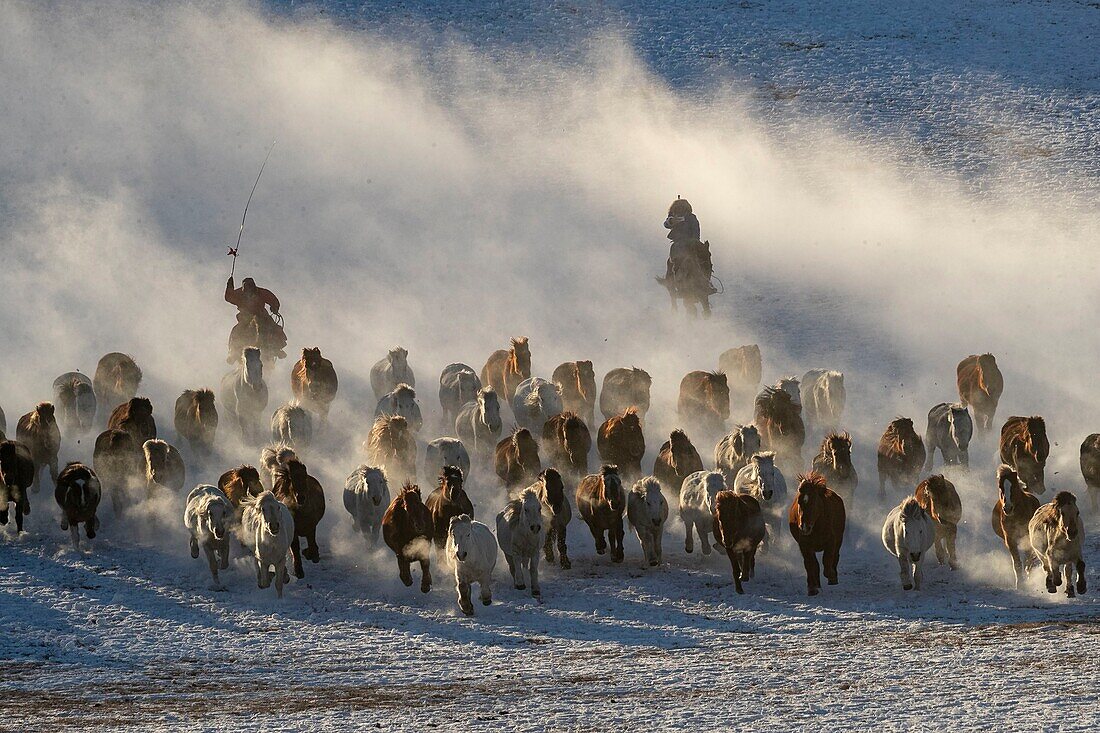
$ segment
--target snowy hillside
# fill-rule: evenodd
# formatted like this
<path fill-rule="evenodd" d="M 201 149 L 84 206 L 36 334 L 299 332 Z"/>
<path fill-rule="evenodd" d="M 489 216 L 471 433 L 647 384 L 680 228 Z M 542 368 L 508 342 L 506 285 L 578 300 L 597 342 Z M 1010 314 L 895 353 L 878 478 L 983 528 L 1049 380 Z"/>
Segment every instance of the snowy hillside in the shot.
<path fill-rule="evenodd" d="M 1082 438 L 1100 429 L 1095 378 L 1100 169 L 1100 7 L 1095 3 L 591 2 L 144 4 L 122 0 L 65 7 L 13 1 L 0 11 L 0 241 L 0 398 L 8 435 L 63 371 L 92 372 L 102 353 L 123 350 L 140 363 L 162 437 L 177 445 L 171 406 L 183 389 L 219 384 L 234 310 L 221 299 L 242 206 L 267 147 L 278 140 L 251 207 L 237 270 L 280 295 L 292 361 L 303 347 L 320 346 L 341 377 L 329 430 L 303 458 L 327 491 L 320 560 L 277 601 L 236 546 L 224 590 L 213 590 L 204 562 L 190 558 L 181 497 L 159 497 L 122 519 L 103 501 L 100 536 L 73 550 L 48 485 L 32 499 L 26 534 L 0 527 L 0 729 L 467 730 L 884 730 L 1093 729 L 1097 715 L 1100 515 L 1090 511 L 1077 459 Z M 434 561 L 431 594 L 400 584 L 393 554 L 355 537 L 340 494 L 374 414 L 369 367 L 397 343 L 407 347 L 426 421 L 420 444 L 445 433 L 435 392 L 440 369 L 457 360 L 479 370 L 489 354 L 519 334 L 531 337 L 534 374 L 546 377 L 564 360 L 593 359 L 598 380 L 612 367 L 638 365 L 653 374 L 653 408 L 646 424 L 646 471 L 677 419 L 677 384 L 689 369 L 713 369 L 725 348 L 759 342 L 766 382 L 821 366 L 844 370 L 859 487 L 849 515 L 838 584 L 808 598 L 802 561 L 784 527 L 739 597 L 725 556 L 687 554 L 673 496 L 662 567 L 647 568 L 629 528 L 623 565 L 598 555 L 579 516 L 569 527 L 570 571 L 542 564 L 542 602 L 512 587 L 499 557 L 492 605 L 462 616 L 446 566 Z M 1046 593 L 1039 572 L 1015 590 L 1008 555 L 990 528 L 997 460 L 993 437 L 975 439 L 970 474 L 953 473 L 964 505 L 957 572 L 926 561 L 924 589 L 905 592 L 878 534 L 899 494 L 878 500 L 875 445 L 888 421 L 905 414 L 922 432 L 929 407 L 955 397 L 955 366 L 964 355 L 994 351 L 1007 383 L 997 416 L 1043 414 L 1051 439 L 1047 486 L 1075 492 L 1085 514 L 1089 593 L 1076 599 Z M 694 203 L 726 289 L 705 323 L 674 315 L 652 277 L 664 269 L 664 210 L 677 194 Z M 204 464 L 182 445 L 190 486 L 260 457 L 221 426 L 217 454 Z M 491 525 L 505 498 L 496 476 L 482 467 L 469 482 L 477 518 Z M 291 398 L 288 361 L 268 373 L 270 411 Z M 90 460 L 95 434 L 62 442 L 61 460 Z M 693 436 L 708 467 L 715 436 Z M 812 431 L 803 453 L 808 462 L 823 436 Z"/>

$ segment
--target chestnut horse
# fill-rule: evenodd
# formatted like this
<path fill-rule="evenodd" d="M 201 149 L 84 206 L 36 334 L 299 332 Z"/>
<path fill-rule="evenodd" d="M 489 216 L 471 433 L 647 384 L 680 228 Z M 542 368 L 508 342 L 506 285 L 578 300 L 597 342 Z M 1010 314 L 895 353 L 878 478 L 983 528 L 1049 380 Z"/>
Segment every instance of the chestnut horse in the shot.
<path fill-rule="evenodd" d="M 472 518 L 474 514 L 472 502 L 464 489 L 464 480 L 462 470 L 454 466 L 445 466 L 439 475 L 437 488 L 430 493 L 424 503 L 431 514 L 432 520 L 434 542 L 438 551 L 442 551 L 446 543 L 451 519 L 461 515 L 468 515 Z"/>
<path fill-rule="evenodd" d="M 499 441 L 495 451 L 495 472 L 507 488 L 526 487 L 535 481 L 542 469 L 537 443 L 529 430 L 521 428 Z"/>
<path fill-rule="evenodd" d="M 940 474 L 936 474 L 929 477 L 919 484 L 915 493 L 915 498 L 920 505 L 931 517 L 935 525 L 935 550 L 938 562 L 942 565 L 947 562 L 952 571 L 957 569 L 956 544 L 957 527 L 962 518 L 962 509 L 961 500 L 953 483 Z"/>
<path fill-rule="evenodd" d="M 120 429 L 129 433 L 140 448 L 146 441 L 157 438 L 157 429 L 150 400 L 144 397 L 134 397 L 116 407 L 111 414 L 107 425 L 107 429 Z"/>
<path fill-rule="evenodd" d="M 726 374 L 731 396 L 731 403 L 735 408 L 739 417 L 747 412 L 761 382 L 762 372 L 762 360 L 759 345 L 753 344 L 729 349 L 719 356 L 718 365 L 719 372 Z"/>
<path fill-rule="evenodd" d="M 993 355 L 988 353 L 981 355 L 971 355 L 960 361 L 957 367 L 957 387 L 962 405 L 972 407 L 978 429 L 984 432 L 991 430 L 999 400 L 1004 386 L 1003 377 Z"/>
<path fill-rule="evenodd" d="M 591 474 L 582 479 L 575 492 L 575 498 L 578 511 L 582 519 L 588 526 L 594 538 L 597 554 L 607 554 L 609 541 L 612 562 L 623 562 L 625 556 L 623 546 L 624 530 L 623 517 L 626 510 L 626 496 L 617 467 L 613 465 L 603 465 L 598 474 Z"/>
<path fill-rule="evenodd" d="M 789 511 L 789 529 L 798 545 L 803 559 L 807 577 L 808 595 L 813 596 L 821 592 L 820 569 L 816 554 L 821 551 L 825 577 L 829 585 L 836 585 L 838 581 L 838 567 L 840 551 L 844 536 L 846 519 L 844 502 L 840 496 L 827 487 L 825 478 L 816 472 L 798 475 L 798 489 Z"/>
<path fill-rule="evenodd" d="M 338 389 L 338 378 L 331 361 L 323 357 L 319 348 L 303 348 L 301 357 L 291 370 L 291 388 L 295 398 L 303 407 L 315 413 L 322 422 L 326 421 L 331 404 L 335 397 Z"/>
<path fill-rule="evenodd" d="M 805 426 L 801 416 L 801 406 L 788 390 L 778 387 L 765 387 L 755 400 L 754 423 L 759 431 L 763 448 L 776 452 L 778 461 L 786 470 L 793 472 L 802 467 L 802 449 L 805 442 Z"/>
<path fill-rule="evenodd" d="M 755 570 L 755 556 L 757 549 L 764 541 L 766 533 L 764 517 L 759 503 L 755 497 L 747 494 L 739 494 L 729 490 L 722 490 L 714 497 L 713 532 L 718 543 L 725 551 L 730 561 L 737 594 L 744 594 L 742 582 L 753 577 Z"/>
<path fill-rule="evenodd" d="M 700 455 L 684 431 L 677 429 L 670 434 L 670 439 L 662 444 L 654 464 L 653 473 L 663 487 L 678 496 L 684 479 L 695 472 L 705 470 Z"/>
<path fill-rule="evenodd" d="M 592 444 L 591 434 L 586 424 L 577 414 L 567 411 L 554 416 L 545 422 L 542 433 L 543 444 L 546 450 L 549 463 L 557 467 L 563 472 L 578 479 L 588 474 L 588 457 Z"/>
<path fill-rule="evenodd" d="M 1026 557 L 1031 558 L 1031 549 L 1029 531 L 1029 522 L 1040 506 L 1040 500 L 1025 489 L 1016 471 L 1009 466 L 1002 464 L 997 471 L 999 498 L 993 509 L 991 518 L 993 530 L 1004 543 L 1012 561 L 1015 579 L 1015 588 L 1019 588 L 1021 572 L 1026 569 L 1019 552 L 1023 550 Z"/>
<path fill-rule="evenodd" d="M 890 422 L 879 441 L 877 462 L 880 488 L 879 496 L 884 498 L 887 480 L 891 481 L 895 487 L 901 487 L 907 492 L 916 485 L 921 470 L 925 463 L 926 453 L 923 441 L 914 428 L 913 421 L 909 418 L 900 417 Z"/>
<path fill-rule="evenodd" d="M 626 409 L 622 414 L 608 419 L 600 428 L 597 437 L 597 448 L 599 456 L 604 462 L 619 467 L 625 480 L 632 481 L 641 476 L 641 462 L 645 453 L 645 442 L 639 413 L 634 407 Z"/>
<path fill-rule="evenodd" d="M 849 434 L 832 432 L 825 437 L 818 453 L 812 461 L 812 470 L 824 476 L 829 487 L 841 496 L 845 502 L 852 502 L 858 483 L 858 475 L 852 461 L 852 441 Z"/>
<path fill-rule="evenodd" d="M 130 356 L 121 353 L 113 352 L 105 355 L 99 360 L 93 379 L 93 390 L 96 396 L 98 409 L 109 416 L 116 406 L 135 397 L 143 376 L 141 370 Z"/>
<path fill-rule="evenodd" d="M 295 576 L 300 579 L 304 577 L 302 562 L 303 556 L 315 563 L 320 562 L 319 549 L 316 538 L 316 528 L 325 512 L 326 505 L 324 491 L 319 482 L 307 472 L 306 466 L 295 458 L 288 461 L 285 468 L 276 469 L 272 492 L 290 511 L 294 521 L 294 538 L 291 544 Z M 305 550 L 301 550 L 300 541 L 303 537 L 308 544 Z"/>
<path fill-rule="evenodd" d="M 1002 462 L 1012 467 L 1026 485 L 1027 491 L 1037 495 L 1045 492 L 1045 484 L 1044 471 L 1050 448 L 1043 418 L 1038 416 L 1025 417 L 1013 416 L 1008 419 L 1002 427 L 1000 439 L 1000 458 Z"/>
<path fill-rule="evenodd" d="M 263 492 L 264 488 L 257 469 L 250 465 L 242 465 L 224 472 L 218 479 L 218 488 L 224 493 L 238 513 L 238 519 L 243 509 L 240 504 L 247 496 L 257 496 Z"/>
<path fill-rule="evenodd" d="M 430 570 L 430 548 L 434 532 L 431 513 L 423 503 L 419 487 L 407 482 L 390 504 L 382 520 L 382 532 L 385 543 L 394 552 L 397 559 L 401 581 L 407 586 L 412 586 L 410 564 L 415 561 L 420 563 L 422 573 L 421 590 L 425 594 L 431 591 L 432 581 Z"/>
<path fill-rule="evenodd" d="M 695 426 L 708 433 L 718 434 L 724 432 L 726 423 L 730 415 L 730 392 L 725 374 L 715 372 L 691 371 L 681 380 L 677 408 L 679 417 L 688 425 Z"/>
<path fill-rule="evenodd" d="M 197 390 L 185 390 L 176 401 L 174 409 L 174 424 L 177 434 L 187 440 L 193 453 L 199 456 L 208 456 L 212 451 L 219 422 L 219 418 L 215 403 L 215 394 L 206 388 Z"/>
<path fill-rule="evenodd" d="M 509 350 L 497 350 L 491 354 L 481 372 L 481 381 L 484 386 L 492 388 L 497 394 L 502 396 L 510 405 L 518 384 L 531 377 L 531 354 L 527 337 L 511 338 L 511 346 Z"/>
<path fill-rule="evenodd" d="M 646 371 L 635 367 L 613 369 L 605 375 L 599 397 L 600 410 L 606 421 L 633 408 L 643 421 L 650 407 L 650 395 L 652 379 Z"/>
<path fill-rule="evenodd" d="M 586 425 L 594 427 L 594 414 L 596 402 L 596 385 L 592 361 L 573 361 L 561 364 L 553 371 L 551 381 L 560 387 L 564 411 L 575 413 L 583 419 Z"/>

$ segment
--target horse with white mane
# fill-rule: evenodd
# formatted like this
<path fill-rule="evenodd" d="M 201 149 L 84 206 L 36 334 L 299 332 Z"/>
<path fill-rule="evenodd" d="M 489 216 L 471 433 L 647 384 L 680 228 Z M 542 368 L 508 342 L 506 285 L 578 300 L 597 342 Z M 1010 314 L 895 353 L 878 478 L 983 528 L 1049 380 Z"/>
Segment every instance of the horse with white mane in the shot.
<path fill-rule="evenodd" d="M 344 507 L 352 517 L 354 529 L 370 540 L 369 544 L 373 547 L 377 545 L 383 516 L 390 502 L 390 491 L 385 473 L 381 468 L 362 464 L 346 479 L 343 497 Z"/>
<path fill-rule="evenodd" d="M 423 424 L 422 413 L 416 397 L 415 389 L 409 385 L 402 383 L 389 393 L 385 395 L 379 400 L 374 414 L 375 418 L 386 416 L 400 415 L 406 419 L 411 430 L 415 433 L 419 433 Z"/>
<path fill-rule="evenodd" d="M 228 569 L 230 556 L 229 527 L 235 516 L 235 511 L 229 499 L 224 492 L 212 485 L 199 485 L 188 493 L 183 518 L 184 524 L 190 533 L 189 547 L 192 558 L 199 558 L 200 547 L 205 554 L 215 588 L 222 588 L 218 569 Z"/>
<path fill-rule="evenodd" d="M 492 601 L 491 581 L 497 558 L 497 542 L 488 526 L 473 520 L 469 514 L 464 514 L 450 518 L 445 551 L 446 557 L 450 559 L 454 566 L 458 604 L 464 614 L 473 615 L 474 609 L 471 599 L 471 587 L 474 582 L 478 583 L 482 605 L 489 606 Z"/>
<path fill-rule="evenodd" d="M 662 493 L 660 482 L 652 475 L 635 482 L 627 496 L 627 516 L 639 539 L 645 560 L 651 568 L 661 564 L 663 559 L 662 546 L 663 533 L 669 510 L 668 504 Z"/>
<path fill-rule="evenodd" d="M 399 345 L 390 350 L 386 356 L 373 365 L 370 371 L 370 382 L 376 399 L 380 399 L 401 384 L 405 384 L 415 388 L 415 376 L 407 361 L 408 351 Z"/>
<path fill-rule="evenodd" d="M 448 466 L 460 468 L 464 476 L 469 476 L 471 467 L 471 459 L 462 441 L 453 437 L 440 437 L 427 444 L 422 468 L 424 477 L 431 477 L 438 476 L 443 469 Z"/>
<path fill-rule="evenodd" d="M 299 451 L 305 451 L 310 447 L 313 437 L 313 421 L 310 413 L 297 403 L 293 402 L 282 406 L 273 413 L 271 420 L 271 440 L 275 443 L 280 443 L 290 446 Z"/>
<path fill-rule="evenodd" d="M 530 377 L 517 385 L 512 401 L 512 409 L 518 425 L 528 428 L 535 434 L 541 434 L 545 422 L 550 418 L 559 414 L 564 410 L 560 387 L 550 381 L 537 377 Z"/>
<path fill-rule="evenodd" d="M 538 577 L 538 567 L 544 536 L 542 505 L 535 490 L 527 487 L 498 514 L 496 519 L 497 541 L 506 558 L 516 589 L 523 590 L 530 586 L 532 597 L 539 598 L 541 594 Z"/>
<path fill-rule="evenodd" d="M 287 557 L 295 534 L 294 519 L 289 509 L 277 499 L 271 491 L 264 491 L 258 495 L 245 497 L 241 503 L 243 510 L 240 534 L 241 542 L 251 549 L 256 563 L 257 583 L 261 589 L 269 587 L 274 579 L 277 598 L 283 598 L 283 586 L 290 581 L 287 567 Z"/>
<path fill-rule="evenodd" d="M 740 470 L 734 480 L 732 489 L 735 493 L 750 495 L 757 499 L 763 511 L 773 517 L 776 530 L 787 503 L 787 486 L 784 476 L 775 464 L 776 453 L 769 451 L 763 451 L 754 454 L 747 465 Z"/>
<path fill-rule="evenodd" d="M 816 369 L 806 372 L 802 379 L 800 389 L 800 398 L 806 423 L 820 429 L 831 430 L 838 428 L 845 407 L 846 397 L 843 373 L 835 370 Z"/>
<path fill-rule="evenodd" d="M 479 377 L 472 367 L 462 363 L 452 363 L 443 369 L 440 376 L 439 399 L 443 414 L 444 425 L 452 425 L 459 411 L 466 403 L 476 400 L 478 392 L 483 386 Z"/>
<path fill-rule="evenodd" d="M 685 526 L 685 552 L 692 553 L 694 549 L 694 533 L 698 534 L 702 555 L 710 555 L 712 546 L 709 537 L 713 530 L 713 518 L 715 507 L 714 501 L 717 494 L 727 488 L 725 477 L 721 471 L 698 471 L 685 478 L 679 496 L 679 515 Z"/>
<path fill-rule="evenodd" d="M 1078 593 L 1084 594 L 1087 588 L 1082 549 L 1084 541 L 1084 528 L 1074 494 L 1062 491 L 1057 493 L 1052 501 L 1039 507 L 1030 520 L 1029 525 L 1030 541 L 1036 556 L 1041 562 L 1046 574 L 1046 588 L 1049 593 L 1055 593 L 1062 582 L 1064 573 L 1067 597 L 1073 598 Z"/>
<path fill-rule="evenodd" d="M 928 414 L 927 426 L 924 439 L 927 455 L 924 472 L 932 471 L 936 449 L 940 450 L 945 466 L 960 465 L 964 468 L 969 467 L 969 443 L 975 430 L 968 407 L 960 403 L 940 403 L 931 408 Z"/>
<path fill-rule="evenodd" d="M 922 564 L 923 557 L 933 545 L 935 538 L 935 526 L 932 518 L 914 497 L 910 496 L 888 513 L 882 531 L 882 541 L 887 550 L 898 559 L 903 590 L 920 589 L 923 575 Z"/>
<path fill-rule="evenodd" d="M 714 457 L 716 469 L 724 474 L 727 484 L 732 484 L 737 474 L 761 448 L 761 437 L 755 425 L 734 425 L 732 431 L 721 439 L 715 446 Z"/>
<path fill-rule="evenodd" d="M 502 425 L 498 395 L 493 389 L 484 387 L 478 390 L 476 399 L 462 406 L 455 420 L 455 429 L 458 436 L 478 457 L 487 458 L 492 456 L 502 431 Z"/>

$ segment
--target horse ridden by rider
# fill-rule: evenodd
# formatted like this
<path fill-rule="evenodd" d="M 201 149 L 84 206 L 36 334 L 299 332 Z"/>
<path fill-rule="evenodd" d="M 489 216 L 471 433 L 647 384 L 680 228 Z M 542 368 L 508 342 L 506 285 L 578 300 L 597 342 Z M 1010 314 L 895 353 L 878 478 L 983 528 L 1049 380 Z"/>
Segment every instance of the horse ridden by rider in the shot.
<path fill-rule="evenodd" d="M 256 347 L 260 349 L 263 359 L 269 363 L 286 356 L 285 348 L 287 340 L 281 324 L 280 303 L 272 291 L 257 286 L 252 278 L 244 278 L 241 288 L 234 288 L 234 280 L 232 276 L 227 281 L 224 298 L 226 302 L 238 307 L 237 322 L 230 333 L 228 363 L 237 363 L 246 347 Z"/>
<path fill-rule="evenodd" d="M 665 277 L 656 280 L 667 288 L 671 298 L 673 310 L 677 309 L 677 299 L 681 299 L 689 313 L 694 315 L 696 303 L 701 305 L 704 316 L 710 316 L 709 296 L 718 291 L 710 284 L 713 268 L 709 242 L 701 240 L 699 222 L 686 199 L 677 198 L 671 205 L 664 225 L 669 231 L 667 237 L 671 242 Z"/>

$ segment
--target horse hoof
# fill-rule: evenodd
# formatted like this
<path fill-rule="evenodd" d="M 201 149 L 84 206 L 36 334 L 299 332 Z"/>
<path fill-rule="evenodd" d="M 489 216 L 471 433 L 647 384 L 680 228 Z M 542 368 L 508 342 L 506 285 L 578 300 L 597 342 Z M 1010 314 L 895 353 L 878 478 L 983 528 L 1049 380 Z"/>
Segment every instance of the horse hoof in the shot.
<path fill-rule="evenodd" d="M 532 589 L 532 597 L 536 598 L 540 598 L 541 596 L 541 590 L 536 589 Z"/>
<path fill-rule="evenodd" d="M 1057 587 L 1053 585 L 1049 584 L 1047 586 L 1047 592 L 1050 594 L 1055 594 L 1057 591 Z"/>
<path fill-rule="evenodd" d="M 562 559 L 560 565 L 561 568 L 566 570 L 571 569 L 571 562 L 567 559 Z"/>
<path fill-rule="evenodd" d="M 429 583 L 428 585 L 422 584 L 420 589 L 422 593 L 426 594 L 430 592 L 431 588 L 431 586 Z"/>
<path fill-rule="evenodd" d="M 744 594 L 744 590 L 742 586 L 737 586 L 735 589 L 738 594 Z"/>
<path fill-rule="evenodd" d="M 482 602 L 484 606 L 488 606 L 492 604 L 492 599 L 490 598 L 484 598 L 483 597 Z"/>
<path fill-rule="evenodd" d="M 685 552 L 689 554 L 693 553 L 693 547 L 685 547 Z"/>
<path fill-rule="evenodd" d="M 1077 584 L 1077 594 L 1085 594 L 1087 587 L 1085 579 L 1080 579 Z"/>
<path fill-rule="evenodd" d="M 830 585 L 838 585 L 838 581 L 839 582 L 837 578 L 829 578 L 831 579 L 827 579 L 827 584 Z"/>
<path fill-rule="evenodd" d="M 297 568 L 296 568 L 294 572 L 295 577 L 299 579 L 303 579 L 305 577 L 304 570 Z"/>
<path fill-rule="evenodd" d="M 524 584 L 515 584 L 514 587 L 518 590 L 524 590 L 526 589 L 526 585 Z"/>
<path fill-rule="evenodd" d="M 908 591 L 913 589 L 913 585 L 911 584 L 903 584 L 903 590 Z"/>
<path fill-rule="evenodd" d="M 413 583 L 411 577 L 409 578 L 401 578 L 401 580 L 406 587 L 411 587 Z"/>
<path fill-rule="evenodd" d="M 606 554 L 607 550 L 606 548 L 596 548 L 596 551 L 598 555 L 602 555 Z"/>
<path fill-rule="evenodd" d="M 192 558 L 196 560 L 199 556 L 199 549 L 196 545 L 192 545 L 190 552 Z"/>
<path fill-rule="evenodd" d="M 650 567 L 654 567 L 658 566 L 659 563 L 656 561 L 650 561 L 649 564 Z"/>
<path fill-rule="evenodd" d="M 472 604 L 460 604 L 460 610 L 467 616 L 471 616 L 475 613 Z"/>
<path fill-rule="evenodd" d="M 808 595 L 811 596 L 815 596 L 819 594 L 821 589 L 817 588 L 809 588 L 808 591 Z"/>

